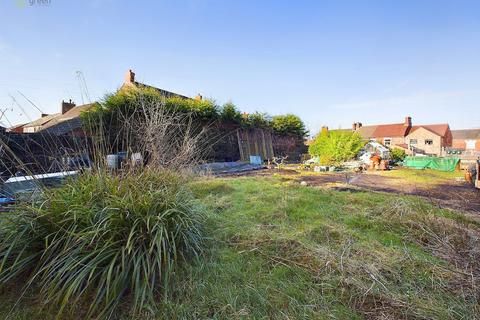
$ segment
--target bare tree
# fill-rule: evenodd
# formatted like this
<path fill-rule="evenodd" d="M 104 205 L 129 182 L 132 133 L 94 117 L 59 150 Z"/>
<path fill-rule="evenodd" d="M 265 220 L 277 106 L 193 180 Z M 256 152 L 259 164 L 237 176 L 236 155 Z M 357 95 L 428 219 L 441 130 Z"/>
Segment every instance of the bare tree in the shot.
<path fill-rule="evenodd" d="M 153 168 L 179 170 L 190 170 L 201 161 L 206 159 L 213 144 L 212 137 L 207 135 L 208 128 L 195 118 L 192 114 L 171 106 L 165 106 L 165 99 L 157 97 L 148 97 L 139 95 L 131 101 L 131 108 L 126 112 L 120 112 L 116 115 L 117 119 L 115 127 L 106 126 L 100 123 L 92 126 L 93 148 L 99 166 L 106 155 L 115 150 L 125 151 L 129 155 L 140 154 L 146 165 Z"/>
<path fill-rule="evenodd" d="M 207 133 L 208 129 L 195 121 L 191 114 L 182 112 L 178 110 L 165 107 L 164 101 L 158 100 L 152 100 L 140 98 L 137 102 L 138 103 L 137 110 L 141 112 L 141 116 L 134 119 L 132 130 L 136 141 L 149 158 L 148 165 L 161 168 L 180 169 L 190 169 L 204 159 L 208 153 L 208 142 Z"/>

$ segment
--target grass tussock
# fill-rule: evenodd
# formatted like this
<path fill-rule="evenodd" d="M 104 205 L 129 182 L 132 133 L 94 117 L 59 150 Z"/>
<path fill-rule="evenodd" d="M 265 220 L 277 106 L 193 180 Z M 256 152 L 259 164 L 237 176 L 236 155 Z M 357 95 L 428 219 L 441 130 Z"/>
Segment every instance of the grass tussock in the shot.
<path fill-rule="evenodd" d="M 0 284 L 5 285 L 21 282 L 25 284 L 24 288 L 39 290 L 43 304 L 51 306 L 58 315 L 78 311 L 78 306 L 86 306 L 85 318 L 94 317 L 103 318 L 113 316 L 119 306 L 127 304 L 131 314 L 156 311 L 156 297 L 169 291 L 171 274 L 178 269 L 179 263 L 199 254 L 203 247 L 202 223 L 204 216 L 203 209 L 185 186 L 186 179 L 168 171 L 146 170 L 122 176 L 105 173 L 87 173 L 46 194 L 41 202 L 25 205 L 8 215 L 0 225 Z"/>

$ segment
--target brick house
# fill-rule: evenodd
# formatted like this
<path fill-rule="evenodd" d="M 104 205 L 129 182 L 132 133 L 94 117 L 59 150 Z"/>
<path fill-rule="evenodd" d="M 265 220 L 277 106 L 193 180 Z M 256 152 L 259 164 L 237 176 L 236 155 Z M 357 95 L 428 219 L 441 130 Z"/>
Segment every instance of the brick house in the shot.
<path fill-rule="evenodd" d="M 453 139 L 452 148 L 457 149 L 468 151 L 480 151 L 480 129 L 464 129 L 462 130 L 452 130 Z"/>
<path fill-rule="evenodd" d="M 40 132 L 57 136 L 67 135 L 74 136 L 83 136 L 85 135 L 82 129 L 80 118 L 81 113 L 90 109 L 94 104 L 88 104 L 77 106 L 71 100 L 67 102 L 63 101 L 62 100 L 59 113 L 51 114 L 42 114 L 40 118 L 28 123 L 9 128 L 8 131 L 15 133 L 36 133 Z"/>
<path fill-rule="evenodd" d="M 363 138 L 371 140 L 375 140 L 379 142 L 388 147 L 392 147 L 401 145 L 405 144 L 405 137 L 408 133 L 412 126 L 411 117 L 406 117 L 404 123 L 390 124 L 385 124 L 370 126 L 364 126 L 360 123 L 353 124 L 353 130 L 358 131 Z"/>
<path fill-rule="evenodd" d="M 452 134 L 448 124 L 440 124 L 436 125 L 431 125 L 413 126 L 406 138 L 406 143 L 411 151 L 428 155 L 433 155 L 440 156 L 445 155 L 445 148 L 452 147 Z"/>
<path fill-rule="evenodd" d="M 80 116 L 80 114 L 92 108 L 96 103 L 87 104 L 76 106 L 76 104 L 70 100 L 69 102 L 62 101 L 59 113 L 51 114 L 42 114 L 40 118 L 34 121 L 24 124 L 15 126 L 8 129 L 10 132 L 21 133 L 34 133 L 41 132 L 57 136 L 62 136 L 66 135 L 71 136 L 84 136 L 85 132 L 83 131 Z M 163 96 L 167 98 L 173 97 L 177 97 L 185 99 L 191 99 L 191 98 L 162 89 L 141 83 L 135 80 L 135 74 L 132 70 L 128 70 L 125 75 L 123 84 L 118 91 L 133 89 L 131 88 L 148 88 L 156 90 Z"/>
<path fill-rule="evenodd" d="M 416 125 L 412 125 L 412 118 L 407 116 L 403 123 L 363 126 L 362 123 L 357 122 L 352 125 L 352 130 L 358 132 L 365 140 L 374 140 L 390 148 L 400 148 L 405 150 L 407 154 L 421 153 L 420 154 L 440 156 L 444 154 L 444 149 L 452 146 L 452 134 L 448 124 Z"/>

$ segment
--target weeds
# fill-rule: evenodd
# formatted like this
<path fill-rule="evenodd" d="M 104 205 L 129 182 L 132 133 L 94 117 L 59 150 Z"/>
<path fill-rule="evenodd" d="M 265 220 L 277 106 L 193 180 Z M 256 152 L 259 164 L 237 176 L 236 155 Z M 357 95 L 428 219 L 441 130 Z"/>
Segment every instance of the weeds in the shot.
<path fill-rule="evenodd" d="M 87 173 L 46 195 L 44 201 L 38 204 L 26 205 L 13 212 L 1 226 L 0 259 L 0 283 L 5 284 L 25 278 L 27 287 L 34 285 L 39 288 L 46 304 L 58 306 L 60 314 L 67 310 L 75 310 L 75 305 L 89 301 L 87 316 L 110 317 L 126 297 L 130 299 L 133 314 L 156 309 L 155 297 L 169 288 L 169 279 L 179 263 L 199 254 L 202 249 L 203 235 L 201 229 L 203 210 L 185 187 L 182 178 L 172 173 L 144 171 L 140 174 L 117 176 Z"/>
<path fill-rule="evenodd" d="M 246 298 L 229 313 L 210 313 L 210 317 L 230 318 L 242 310 L 249 310 L 249 316 L 255 318 L 269 317 L 274 318 L 321 318 L 416 319 L 474 319 L 479 310 L 477 281 L 480 273 L 471 263 L 468 268 L 453 258 L 451 248 L 458 252 L 455 256 L 463 256 L 463 263 L 474 260 L 477 245 L 474 237 L 466 240 L 464 230 L 473 236 L 478 228 L 475 221 L 460 219 L 462 214 L 439 209 L 423 200 L 411 197 L 395 197 L 367 192 L 347 193 L 291 185 L 286 192 L 280 178 L 256 178 L 205 180 L 201 189 L 201 182 L 196 183 L 196 190 L 205 190 L 200 195 L 213 208 L 217 208 L 218 198 L 231 204 L 210 218 L 216 226 L 211 231 L 218 247 L 212 253 L 218 269 L 209 270 L 220 276 L 234 274 L 237 280 L 255 272 L 255 276 L 236 282 L 237 286 L 251 286 L 268 297 L 269 303 L 255 307 Z M 234 257 L 242 270 L 234 270 L 228 266 L 225 256 Z M 238 295 L 255 295 L 246 287 L 240 287 Z M 217 186 L 225 184 L 230 186 L 228 192 L 222 194 Z M 212 290 L 228 286 L 229 280 L 222 280 Z M 218 311 L 222 307 L 209 298 L 207 304 L 216 306 L 212 309 Z M 194 307 L 202 316 L 202 305 Z M 248 264 L 255 264 L 255 271 L 249 269 Z M 184 305 L 183 301 L 177 300 L 175 306 Z M 201 290 L 197 294 L 204 296 L 205 292 Z M 290 282 L 294 274 L 296 283 Z"/>

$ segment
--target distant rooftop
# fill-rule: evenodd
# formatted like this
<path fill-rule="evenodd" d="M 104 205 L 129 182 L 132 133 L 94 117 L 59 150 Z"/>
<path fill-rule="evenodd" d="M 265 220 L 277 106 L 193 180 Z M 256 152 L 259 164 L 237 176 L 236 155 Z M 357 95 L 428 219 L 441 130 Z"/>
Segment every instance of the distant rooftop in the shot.
<path fill-rule="evenodd" d="M 352 126 L 352 130 L 358 132 L 362 137 L 366 139 L 391 137 L 404 137 L 420 128 L 423 128 L 437 135 L 444 137 L 448 132 L 449 128 L 449 124 L 414 125 L 416 126 L 412 125 L 412 117 L 406 116 L 404 123 L 386 124 L 364 126 L 359 122 L 354 123 Z"/>
<path fill-rule="evenodd" d="M 135 74 L 130 68 L 126 73 L 125 75 L 124 82 L 120 90 L 124 89 L 128 89 L 129 87 L 146 88 L 155 90 L 165 97 L 168 98 L 176 97 L 186 99 L 192 99 L 188 97 L 180 94 L 179 94 L 162 89 L 149 85 L 135 81 Z"/>
<path fill-rule="evenodd" d="M 480 128 L 478 129 L 468 129 L 456 130 L 452 130 L 452 133 L 453 139 L 472 140 L 475 140 L 480 139 Z"/>

